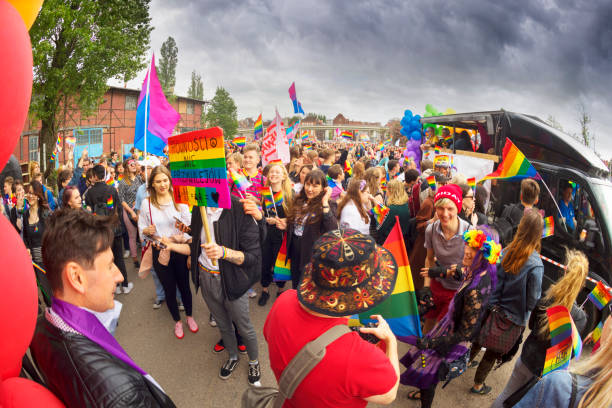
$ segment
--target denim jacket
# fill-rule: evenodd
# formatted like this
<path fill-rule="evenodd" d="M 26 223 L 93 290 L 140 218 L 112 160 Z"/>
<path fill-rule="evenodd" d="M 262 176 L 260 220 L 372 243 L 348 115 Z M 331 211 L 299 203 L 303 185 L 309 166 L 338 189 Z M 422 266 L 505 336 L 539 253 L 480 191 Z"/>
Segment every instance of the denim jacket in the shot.
<path fill-rule="evenodd" d="M 504 272 L 500 264 L 497 269 L 497 275 L 498 279 L 495 291 L 491 297 L 490 302 L 491 305 L 497 305 L 503 310 L 506 317 L 514 323 L 520 326 L 525 326 L 528 320 L 530 314 L 540 298 L 541 294 L 541 287 L 544 268 L 538 253 L 535 250 L 529 257 L 517 275 Z"/>
<path fill-rule="evenodd" d="M 574 404 L 570 407 L 572 384 L 572 375 L 567 371 L 563 370 L 559 370 L 553 372 L 542 378 L 515 406 L 515 408 L 539 408 L 537 407 L 573 408 L 577 407 L 581 399 L 593 382 L 589 377 L 576 375 L 577 383 L 577 392 Z"/>

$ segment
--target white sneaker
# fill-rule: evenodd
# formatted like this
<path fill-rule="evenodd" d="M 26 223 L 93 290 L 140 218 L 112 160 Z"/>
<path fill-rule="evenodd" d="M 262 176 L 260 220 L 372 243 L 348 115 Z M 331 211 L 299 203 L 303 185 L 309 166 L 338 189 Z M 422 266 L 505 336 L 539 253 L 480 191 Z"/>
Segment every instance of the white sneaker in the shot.
<path fill-rule="evenodd" d="M 255 290 L 251 288 L 249 290 L 248 288 L 247 294 L 249 298 L 253 298 L 257 297 L 257 294 Z"/>
<path fill-rule="evenodd" d="M 117 285 L 116 287 L 115 294 L 118 295 L 122 293 L 121 289 L 121 285 Z"/>
<path fill-rule="evenodd" d="M 135 285 L 131 282 L 129 282 L 127 286 L 121 288 L 124 294 L 129 294 L 132 290 L 134 286 Z"/>
<path fill-rule="evenodd" d="M 130 254 L 129 250 L 125 250 L 123 254 L 124 259 L 125 258 L 129 258 Z"/>

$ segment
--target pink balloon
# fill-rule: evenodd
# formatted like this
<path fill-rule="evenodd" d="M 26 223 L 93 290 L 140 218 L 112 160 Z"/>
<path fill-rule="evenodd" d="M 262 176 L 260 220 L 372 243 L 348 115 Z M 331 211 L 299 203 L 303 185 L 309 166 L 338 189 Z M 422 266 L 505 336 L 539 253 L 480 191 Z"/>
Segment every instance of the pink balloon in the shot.
<path fill-rule="evenodd" d="M 25 123 L 29 107 L 32 87 L 32 67 L 33 63 L 31 45 L 28 31 L 20 14 L 11 4 L 4 0 L 0 0 L 0 133 L 0 169 L 4 167 L 17 144 Z"/>
<path fill-rule="evenodd" d="M 66 407 L 57 397 L 44 387 L 33 381 L 27 379 L 16 377 L 3 380 L 0 384 L 0 407 L 5 408 L 28 408 L 33 407 L 60 408 Z"/>
<path fill-rule="evenodd" d="M 37 288 L 31 260 L 21 239 L 14 228 L 4 216 L 0 216 L 0 234 L 3 238 L 0 248 L 0 308 L 3 312 L 0 319 L 0 337 L 2 346 L 0 346 L 0 379 L 4 379 L 18 376 L 21 368 L 21 361 L 31 341 L 34 331 L 37 313 Z"/>

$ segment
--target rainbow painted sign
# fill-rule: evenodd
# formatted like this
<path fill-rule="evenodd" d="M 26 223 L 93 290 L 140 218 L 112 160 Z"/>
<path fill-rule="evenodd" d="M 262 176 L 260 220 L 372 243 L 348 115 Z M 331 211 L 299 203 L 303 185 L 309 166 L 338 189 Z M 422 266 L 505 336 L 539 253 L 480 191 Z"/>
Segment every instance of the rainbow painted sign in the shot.
<path fill-rule="evenodd" d="M 224 147 L 223 132 L 221 128 L 215 127 L 210 129 L 198 130 L 185 133 L 168 138 L 170 165 L 175 202 L 193 206 L 231 208 L 231 200 L 228 186 Z"/>

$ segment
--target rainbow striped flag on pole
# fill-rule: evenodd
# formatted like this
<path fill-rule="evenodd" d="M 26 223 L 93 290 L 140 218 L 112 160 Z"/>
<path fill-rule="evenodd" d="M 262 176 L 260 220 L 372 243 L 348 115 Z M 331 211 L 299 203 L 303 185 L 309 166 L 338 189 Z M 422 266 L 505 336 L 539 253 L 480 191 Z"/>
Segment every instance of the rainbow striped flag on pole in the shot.
<path fill-rule="evenodd" d="M 601 281 L 598 281 L 596 286 L 588 296 L 588 299 L 592 301 L 599 310 L 601 310 L 609 303 L 612 298 L 612 296 L 609 292 L 604 286 Z"/>
<path fill-rule="evenodd" d="M 256 140 L 260 137 L 263 136 L 263 128 L 262 115 L 260 112 L 260 114 L 254 125 L 254 140 Z"/>
<path fill-rule="evenodd" d="M 246 137 L 244 136 L 236 136 L 235 138 L 234 136 L 233 142 L 236 146 L 240 147 L 244 147 L 246 144 Z"/>
<path fill-rule="evenodd" d="M 413 336 L 422 337 L 415 291 L 409 261 L 398 217 L 396 215 L 396 222 L 385 242 L 382 246 L 390 251 L 394 257 L 398 265 L 398 274 L 395 286 L 390 297 L 375 307 L 365 313 L 359 314 L 359 319 L 361 323 L 371 322 L 370 316 L 376 314 L 380 314 L 388 323 L 392 331 L 401 341 L 402 337 Z"/>
<path fill-rule="evenodd" d="M 283 240 L 275 262 L 273 273 L 273 277 L 275 281 L 286 281 L 291 280 L 291 263 L 290 259 L 287 259 L 287 234 L 286 231 L 283 235 Z"/>
<path fill-rule="evenodd" d="M 554 220 L 553 216 L 549 216 L 544 219 L 544 225 L 542 233 L 542 238 L 545 238 L 554 235 Z"/>
<path fill-rule="evenodd" d="M 342 131 L 341 133 L 341 137 L 348 140 L 353 140 L 354 135 L 353 134 L 352 132 L 348 131 Z"/>
<path fill-rule="evenodd" d="M 534 178 L 539 181 L 541 177 L 533 166 L 526 158 L 524 154 L 511 142 L 509 138 L 506 138 L 506 140 L 502 155 L 502 161 L 494 172 L 484 177 L 481 181 L 492 179 L 498 179 L 517 180 L 527 178 Z"/>

